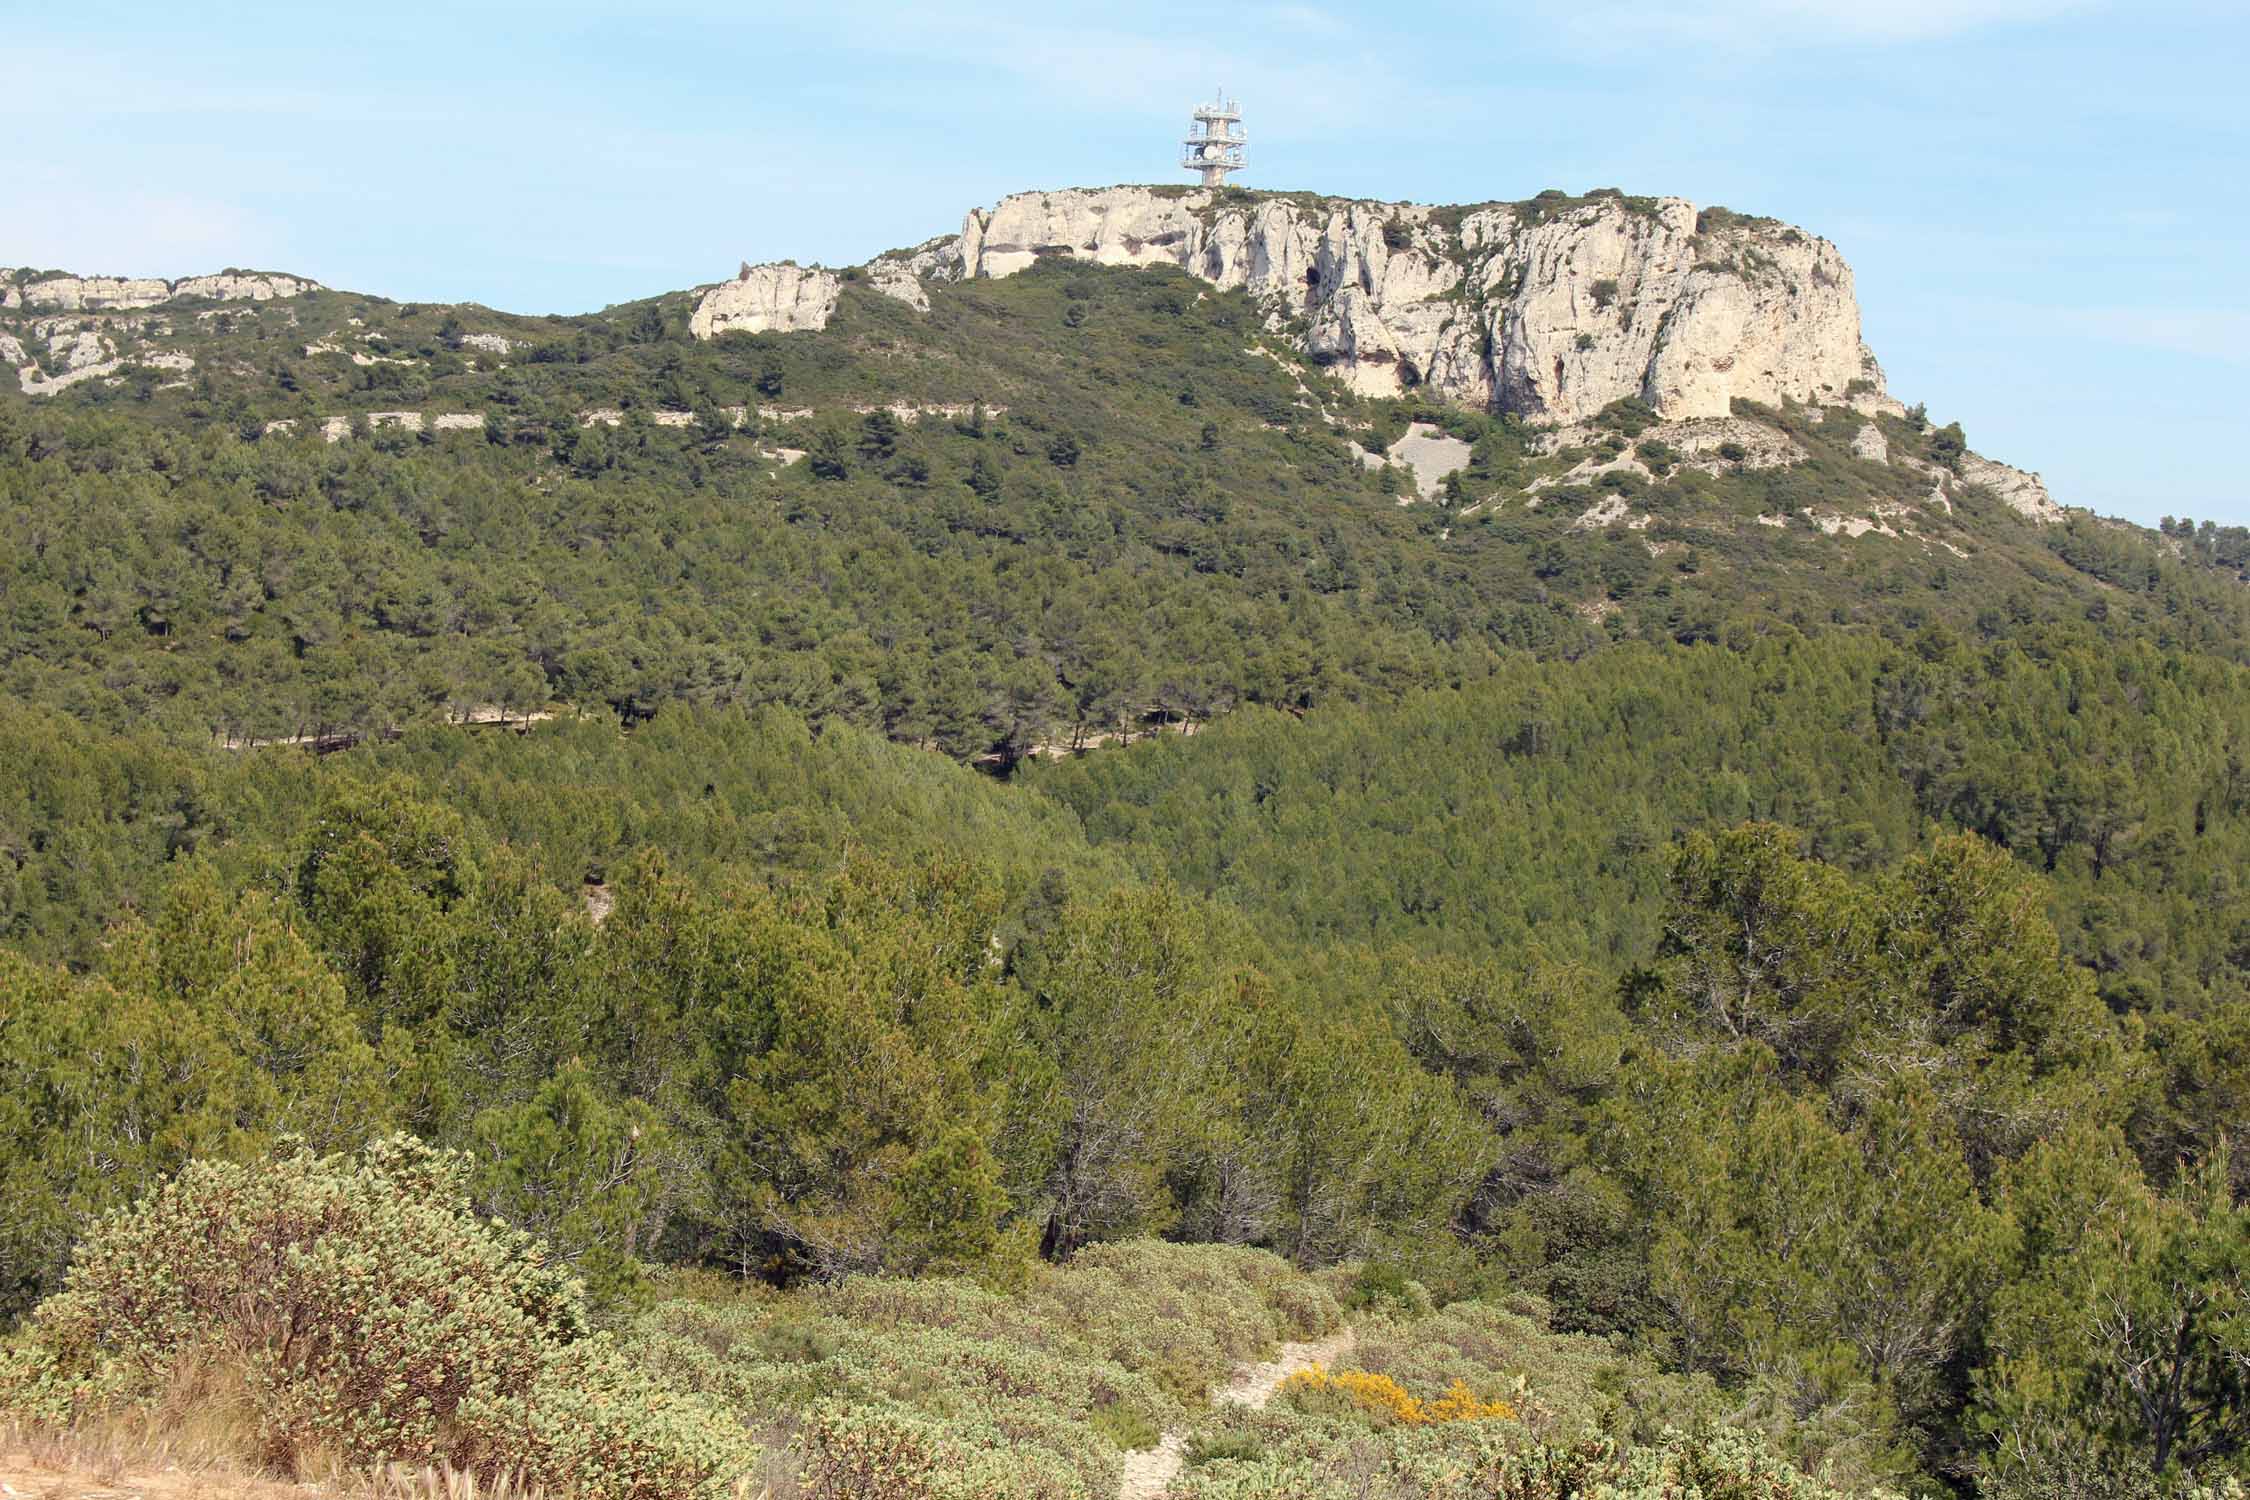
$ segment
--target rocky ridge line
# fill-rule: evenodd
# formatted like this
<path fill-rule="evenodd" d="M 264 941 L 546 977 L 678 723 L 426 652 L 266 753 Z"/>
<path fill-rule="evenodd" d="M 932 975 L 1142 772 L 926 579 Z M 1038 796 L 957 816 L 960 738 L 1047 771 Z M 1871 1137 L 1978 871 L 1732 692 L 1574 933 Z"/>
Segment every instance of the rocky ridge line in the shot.
<path fill-rule="evenodd" d="M 1223 289 L 1244 288 L 1266 308 L 1268 325 L 1365 395 L 1396 395 L 1419 387 L 1461 404 L 1564 423 L 1584 420 L 1622 396 L 1643 399 L 1666 418 L 1726 417 L 1734 400 L 1883 403 L 1882 371 L 1862 343 L 1851 270 L 1831 243 L 1781 223 L 1698 209 L 1683 199 L 1612 196 L 1459 209 L 1397 203 L 1125 186 L 1016 194 L 966 216 L 960 233 L 869 263 L 865 276 L 873 290 L 924 307 L 927 283 L 1013 275 L 1049 255 L 1122 266 L 1173 266 Z M 737 327 L 784 332 L 825 327 L 843 285 L 839 273 L 784 265 L 746 267 L 738 281 L 704 289 L 696 309 L 699 337 Z"/>
<path fill-rule="evenodd" d="M 23 269 L 0 271 L 0 307 L 65 311 L 137 310 L 183 299 L 266 301 L 298 296 L 322 289 L 317 282 L 289 275 L 232 270 L 169 281 L 162 279 L 40 274 Z"/>

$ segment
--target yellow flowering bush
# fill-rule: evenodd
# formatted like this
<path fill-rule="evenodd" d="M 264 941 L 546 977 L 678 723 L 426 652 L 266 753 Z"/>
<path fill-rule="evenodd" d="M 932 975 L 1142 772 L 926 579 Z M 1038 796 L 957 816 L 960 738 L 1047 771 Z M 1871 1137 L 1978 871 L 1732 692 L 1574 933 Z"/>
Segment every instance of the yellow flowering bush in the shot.
<path fill-rule="evenodd" d="M 1516 1409 L 1505 1400 L 1487 1400 L 1476 1395 L 1464 1381 L 1456 1378 L 1442 1395 L 1426 1402 L 1414 1396 L 1389 1375 L 1361 1370 L 1328 1371 L 1324 1366 L 1316 1365 L 1290 1376 L 1281 1387 L 1280 1396 L 1297 1400 L 1330 1392 L 1342 1397 L 1358 1410 L 1386 1424 L 1418 1425 L 1462 1421 L 1515 1420 Z"/>

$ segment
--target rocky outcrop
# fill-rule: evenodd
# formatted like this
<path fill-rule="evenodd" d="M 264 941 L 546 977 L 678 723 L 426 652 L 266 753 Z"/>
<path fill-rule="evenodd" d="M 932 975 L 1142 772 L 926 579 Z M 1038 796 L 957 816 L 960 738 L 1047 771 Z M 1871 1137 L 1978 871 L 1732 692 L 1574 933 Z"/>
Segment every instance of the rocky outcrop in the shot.
<path fill-rule="evenodd" d="M 48 337 L 49 364 L 65 373 L 84 369 L 113 358 L 116 353 L 115 347 L 93 328 L 80 328 L 72 330 L 57 330 Z"/>
<path fill-rule="evenodd" d="M 745 267 L 736 280 L 703 289 L 691 316 L 690 331 L 695 338 L 707 340 L 729 331 L 758 332 L 812 331 L 824 328 L 834 311 L 841 289 L 841 279 L 835 272 L 783 263 Z"/>
<path fill-rule="evenodd" d="M 1958 473 L 1965 484 L 1985 488 L 2022 516 L 2042 524 L 2056 523 L 2065 519 L 2064 511 L 2053 499 L 2038 475 L 1967 452 L 1962 457 Z"/>
<path fill-rule="evenodd" d="M 1222 288 L 1242 288 L 1266 306 L 1270 327 L 1291 332 L 1308 355 L 1370 395 L 1424 387 L 1459 402 L 1565 423 L 1584 420 L 1618 398 L 1640 397 L 1668 419 L 1727 416 L 1733 400 L 1833 402 L 1881 400 L 1881 371 L 1863 347 L 1850 269 L 1830 243 L 1776 222 L 1696 209 L 1684 200 L 1607 196 L 1470 209 L 1139 187 L 1018 194 L 968 216 L 958 237 L 889 260 L 887 271 L 943 280 L 1013 275 L 1049 255 L 1122 266 L 1172 265 Z"/>
<path fill-rule="evenodd" d="M 54 276 L 31 279 L 18 272 L 0 291 L 0 306 L 69 311 L 109 311 L 141 309 L 184 298 L 265 301 L 297 296 L 320 289 L 317 282 L 280 274 L 229 271 L 168 282 L 157 278 Z"/>
<path fill-rule="evenodd" d="M 170 284 L 160 279 L 62 276 L 19 284 L 23 305 L 28 308 L 73 311 L 136 309 L 155 305 L 170 299 Z"/>
<path fill-rule="evenodd" d="M 1639 433 L 1637 442 L 1668 448 L 1681 465 L 1715 475 L 1737 469 L 1757 470 L 1791 466 L 1808 458 L 1804 447 L 1778 429 L 1759 422 L 1742 419 L 1699 418 L 1658 424 Z M 1571 448 L 1591 446 L 1612 435 L 1593 425 L 1575 425 L 1542 434 L 1532 440 L 1532 451 L 1546 456 Z M 1656 477 L 1632 448 L 1608 460 L 1586 459 L 1563 476 L 1563 482 L 1576 483 L 1613 469 L 1626 469 L 1648 479 Z"/>
<path fill-rule="evenodd" d="M 1856 457 L 1873 462 L 1887 464 L 1889 460 L 1889 450 L 1888 443 L 1880 429 L 1874 423 L 1865 423 L 1857 430 L 1852 440 L 1852 451 Z"/>
<path fill-rule="evenodd" d="M 212 300 L 243 300 L 261 302 L 300 296 L 320 289 L 318 284 L 306 279 L 279 274 L 227 272 L 219 274 L 187 278 L 173 284 L 171 292 L 172 299 L 201 298 Z"/>
<path fill-rule="evenodd" d="M 870 263 L 867 269 L 870 286 L 884 295 L 905 303 L 917 311 L 926 313 L 931 305 L 920 277 L 903 261 L 898 259 L 883 259 Z"/>

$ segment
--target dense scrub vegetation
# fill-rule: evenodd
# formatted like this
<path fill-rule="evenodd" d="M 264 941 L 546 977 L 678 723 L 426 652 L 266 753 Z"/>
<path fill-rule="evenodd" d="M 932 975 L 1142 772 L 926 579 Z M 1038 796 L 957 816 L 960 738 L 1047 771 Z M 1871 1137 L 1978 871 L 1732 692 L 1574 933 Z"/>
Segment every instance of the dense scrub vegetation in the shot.
<path fill-rule="evenodd" d="M 252 1154 L 287 1132 L 334 1150 L 392 1126 L 475 1152 L 474 1201 L 544 1236 L 611 1307 L 647 1297 L 651 1264 L 694 1264 L 791 1284 L 858 1271 L 971 1272 L 1003 1286 L 1078 1248 L 1146 1234 L 1267 1246 L 1307 1266 L 1357 1258 L 1406 1269 L 1451 1307 L 1536 1296 L 1554 1327 L 1716 1382 L 1701 1411 L 1768 1430 L 1776 1449 L 1841 1482 L 1975 1479 L 1997 1493 L 2083 1454 L 2096 1488 L 2161 1468 L 2225 1472 L 2240 1221 L 2225 1135 L 2250 1089 L 2237 877 L 2249 823 L 2240 668 L 2088 651 L 2034 633 L 2021 643 L 1805 641 L 1615 653 L 1401 705 L 1225 725 L 1093 756 L 1012 787 L 834 725 L 817 737 L 789 716 L 666 715 L 635 731 L 586 722 L 509 735 L 442 729 L 335 757 L 180 749 L 13 721 L 23 861 L 13 931 L 7 973 L 7 1280 L 19 1311 L 56 1287 L 74 1234 L 199 1153 Z M 2207 1393 L 2152 1424 L 2129 1386 L 2146 1326 L 2187 1330 L 2176 1373 Z M 2071 801 L 2022 757 L 2063 730 L 2079 739 Z M 2137 1320 L 2103 1330 L 2090 1309 L 2137 1299 Z M 606 920 L 586 915 L 585 866 L 600 867 Z M 1379 894 L 1414 871 L 1422 896 Z"/>
<path fill-rule="evenodd" d="M 927 322 L 854 287 L 827 336 L 684 341 L 677 299 L 550 323 L 325 295 L 209 322 L 185 392 L 134 379 L 0 412 L 0 1320 L 18 1324 L 0 1403 L 56 1421 L 225 1386 L 264 1457 L 447 1458 L 637 1500 L 753 1482 L 819 1496 L 1101 1495 L 1162 1430 L 1190 1436 L 1177 1494 L 1218 1497 L 1959 1493 L 2009 1498 L 2182 1495 L 2250 1468 L 2250 1160 L 2231 1146 L 2250 1105 L 2250 611 L 2240 539 L 2216 527 L 2033 526 L 1974 489 L 1914 537 L 1844 539 L 1755 519 L 1911 498 L 1927 476 L 1855 456 L 1856 414 L 1761 411 L 1808 459 L 1709 474 L 1647 444 L 1647 412 L 1613 409 L 1587 446 L 1544 455 L 1509 421 L 1355 400 L 1264 352 L 1251 308 L 1165 275 L 1048 267 L 940 294 Z M 1257 1412 L 1204 1405 L 1233 1363 L 1351 1321 L 1357 1349 Z M 1421 415 L 1471 441 L 1472 462 L 1433 502 L 1399 506 L 1400 472 L 1361 463 Z M 368 429 L 328 446 L 311 418 L 416 405 L 482 412 L 482 433 Z M 414 1342 L 437 1304 L 476 1330 L 473 1380 Z M 1894 456 L 1957 462 L 1959 430 L 1882 417 Z M 398 365 L 294 353 L 352 316 Z M 438 1395 L 411 1412 L 354 1384 L 369 1354 Z M 1655 477 L 1556 481 L 1633 444 Z M 1573 525 L 1605 496 L 1653 517 L 1639 532 Z M 896 419 L 889 401 L 960 403 L 959 414 Z M 1070 758 L 1054 746 L 1188 725 Z M 344 753 L 221 742 L 304 734 Z M 468 336 L 522 340 L 504 369 Z"/>
<path fill-rule="evenodd" d="M 1252 304 L 1171 274 L 1059 266 L 941 290 L 927 319 L 854 286 L 827 334 L 685 340 L 677 300 L 553 323 L 468 313 L 524 346 L 507 359 L 464 347 L 462 312 L 335 295 L 228 311 L 176 340 L 200 362 L 185 390 L 136 376 L 36 400 L 0 390 L 0 683 L 11 697 L 110 727 L 158 725 L 180 738 L 354 735 L 481 710 L 525 714 L 555 702 L 642 717 L 669 703 L 780 705 L 970 759 L 1262 704 L 1289 711 L 1477 680 L 1516 653 L 1578 658 L 1619 641 L 1739 641 L 1771 626 L 2090 618 L 2105 639 L 2154 638 L 2239 659 L 2250 630 L 2238 539 L 2215 528 L 2186 542 L 2083 521 L 2042 530 L 1989 497 L 1929 506 L 1925 466 L 1949 458 L 1940 431 L 1885 416 L 1892 466 L 1854 456 L 1855 412 L 1756 411 L 1808 454 L 1801 465 L 1713 472 L 1653 451 L 1642 468 L 1557 485 L 1581 460 L 1625 452 L 1648 414 L 1621 408 L 1590 445 L 1539 456 L 1513 420 L 1353 398 L 1264 338 Z M 1401 507 L 1405 470 L 1363 467 L 1351 443 L 1381 449 L 1419 414 L 1473 442 L 1473 459 L 1434 502 Z M 1916 537 L 1825 537 L 1800 512 L 1917 504 Z M 481 417 L 481 430 L 367 428 L 367 413 L 404 409 Z M 1647 529 L 1575 527 L 1582 511 L 1614 499 L 1651 518 Z M 354 418 L 354 436 L 325 442 L 320 417 Z M 890 405 L 951 407 L 903 420 Z"/>

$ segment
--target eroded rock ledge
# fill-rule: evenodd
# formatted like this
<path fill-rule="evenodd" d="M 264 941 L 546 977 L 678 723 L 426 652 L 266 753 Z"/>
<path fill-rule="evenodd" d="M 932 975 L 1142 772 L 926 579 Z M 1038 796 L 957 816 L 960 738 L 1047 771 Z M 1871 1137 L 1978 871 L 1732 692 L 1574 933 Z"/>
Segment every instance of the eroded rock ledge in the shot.
<path fill-rule="evenodd" d="M 297 296 L 322 289 L 318 283 L 298 277 L 274 273 L 228 271 L 167 281 L 162 279 L 40 274 L 26 270 L 0 270 L 0 307 L 63 311 L 135 310 L 184 299 L 267 301 Z"/>
<path fill-rule="evenodd" d="M 1621 397 L 1640 397 L 1666 418 L 1727 417 L 1735 397 L 1763 403 L 1881 401 L 1882 373 L 1862 343 L 1851 270 L 1831 243 L 1778 222 L 1695 208 L 1683 199 L 1606 196 L 1463 208 L 1142 186 L 1018 194 L 967 215 L 960 233 L 869 265 L 872 288 L 920 306 L 925 282 L 1011 275 L 1050 255 L 1109 265 L 1173 265 L 1218 287 L 1246 289 L 1266 307 L 1270 325 L 1364 394 L 1391 395 L 1420 386 L 1457 402 L 1564 423 L 1584 420 Z M 833 273 L 765 265 L 704 293 L 696 314 L 701 337 L 734 325 L 728 309 L 748 305 L 760 327 L 780 331 L 825 327 L 840 283 Z M 820 296 L 800 294 L 807 278 L 819 278 Z"/>

